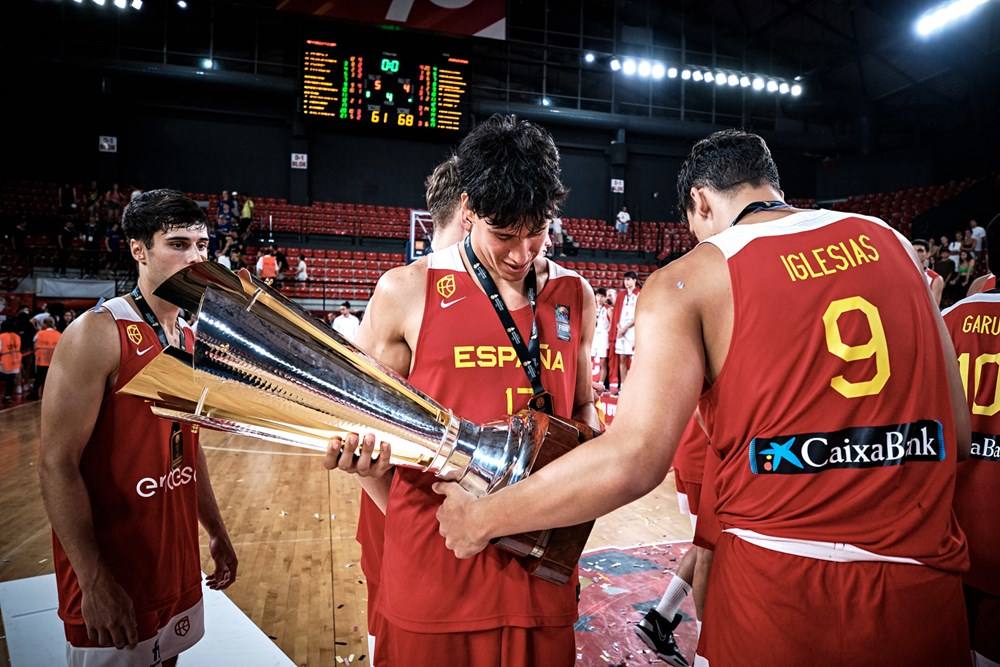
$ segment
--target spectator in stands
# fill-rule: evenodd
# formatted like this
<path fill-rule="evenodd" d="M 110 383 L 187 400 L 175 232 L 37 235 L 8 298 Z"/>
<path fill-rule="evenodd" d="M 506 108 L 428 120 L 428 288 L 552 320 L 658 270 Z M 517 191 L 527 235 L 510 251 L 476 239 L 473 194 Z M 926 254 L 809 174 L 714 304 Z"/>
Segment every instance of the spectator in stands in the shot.
<path fill-rule="evenodd" d="M 117 272 L 120 265 L 122 246 L 122 234 L 120 222 L 116 221 L 107 229 L 104 238 L 104 249 L 107 253 L 108 257 L 108 266 L 113 273 Z"/>
<path fill-rule="evenodd" d="M 98 188 L 98 184 L 96 180 L 92 180 L 84 191 L 83 198 L 83 206 L 88 214 L 93 213 L 99 214 L 102 198 Z"/>
<path fill-rule="evenodd" d="M 282 278 L 289 270 L 289 265 L 287 257 L 284 252 L 272 245 L 272 250 L 278 266 L 278 276 L 277 280 L 280 282 Z"/>
<path fill-rule="evenodd" d="M 36 331 L 40 330 L 44 320 L 52 317 L 52 315 L 49 311 L 49 304 L 42 301 L 38 307 L 38 312 L 31 317 L 31 322 Z"/>
<path fill-rule="evenodd" d="M 935 305 L 940 306 L 944 288 L 944 283 L 943 278 L 934 271 L 930 266 L 930 258 L 927 242 L 921 239 L 914 239 L 911 243 L 919 261 L 920 267 L 923 272 L 934 300 Z"/>
<path fill-rule="evenodd" d="M 75 310 L 67 308 L 64 312 L 62 316 L 61 321 L 57 322 L 57 327 L 60 332 L 64 332 L 66 328 L 70 325 L 75 318 L 76 314 Z"/>
<path fill-rule="evenodd" d="M 47 373 L 54 350 L 62 334 L 55 327 L 55 320 L 51 317 L 45 317 L 42 321 L 40 330 L 35 334 L 34 341 L 35 369 L 35 379 L 29 399 L 40 399 L 42 394 Z"/>
<path fill-rule="evenodd" d="M 550 221 L 549 231 L 552 247 L 552 254 L 558 257 L 564 255 L 563 243 L 564 245 L 564 237 L 561 217 L 557 216 Z"/>
<path fill-rule="evenodd" d="M 221 214 L 225 205 L 229 205 L 230 210 L 232 210 L 234 206 L 234 202 L 232 201 L 231 196 L 229 190 L 223 189 L 220 194 L 219 199 L 217 203 L 217 214 Z"/>
<path fill-rule="evenodd" d="M 436 166 L 432 173 L 425 181 L 425 197 L 427 208 L 432 217 L 433 235 L 431 246 L 433 250 L 439 250 L 462 241 L 469 230 L 469 223 L 463 219 L 460 204 L 462 190 L 459 182 L 457 157 L 452 155 L 448 159 Z"/>
<path fill-rule="evenodd" d="M 14 400 L 16 386 L 21 365 L 21 339 L 17 332 L 14 320 L 7 319 L 0 326 L 0 376 L 3 380 L 3 403 L 8 403 Z"/>
<path fill-rule="evenodd" d="M 80 234 L 80 238 L 83 243 L 84 257 L 84 261 L 82 262 L 81 273 L 84 277 L 96 277 L 99 272 L 100 264 L 100 254 L 101 240 L 100 229 L 96 216 L 91 216 Z"/>
<path fill-rule="evenodd" d="M 9 247 L 16 255 L 20 255 L 24 254 L 26 250 L 27 230 L 27 220 L 22 217 L 17 222 L 14 229 L 6 236 L 9 242 Z"/>
<path fill-rule="evenodd" d="M 976 252 L 976 243 L 974 238 L 972 235 L 971 230 L 966 230 L 964 233 L 960 252 L 965 252 L 970 256 L 975 256 Z"/>
<path fill-rule="evenodd" d="M 242 195 L 240 198 L 241 203 L 240 210 L 239 232 L 240 236 L 245 235 L 251 225 L 254 211 L 254 203 L 252 199 L 246 195 Z"/>
<path fill-rule="evenodd" d="M 55 271 L 57 275 L 65 275 L 70 255 L 73 248 L 73 243 L 78 237 L 74 224 L 71 220 L 66 220 L 57 237 L 58 251 L 57 251 Z"/>
<path fill-rule="evenodd" d="M 621 293 L 614 307 L 613 322 L 616 322 L 614 349 L 619 361 L 618 382 L 618 388 L 615 394 L 623 388 L 634 352 L 635 340 L 635 313 L 639 291 L 637 281 L 638 275 L 633 271 L 626 271 L 623 276 L 624 289 Z"/>
<path fill-rule="evenodd" d="M 216 249 L 215 257 L 215 261 L 219 264 L 231 270 L 232 270 L 232 266 L 230 256 L 225 253 L 223 249 Z"/>
<path fill-rule="evenodd" d="M 627 206 L 623 205 L 617 215 L 616 220 L 615 228 L 618 233 L 623 236 L 627 235 L 631 218 L 629 212 L 628 214 Z"/>
<path fill-rule="evenodd" d="M 351 305 L 349 301 L 345 301 L 341 305 L 339 310 L 340 314 L 336 318 L 333 323 L 333 329 L 339 333 L 346 339 L 352 343 L 355 339 L 360 325 L 360 321 L 351 311 Z"/>
<path fill-rule="evenodd" d="M 951 277 L 955 272 L 957 268 L 956 262 L 952 259 L 950 250 L 946 247 L 940 250 L 937 261 L 934 266 L 934 271 L 940 275 L 944 281 L 945 285 L 947 286 Z"/>
<path fill-rule="evenodd" d="M 325 317 L 326 323 L 332 328 L 333 328 L 335 320 L 338 314 L 334 312 L 328 312 Z"/>
<path fill-rule="evenodd" d="M 307 264 L 306 264 L 304 255 L 300 254 L 298 257 L 298 262 L 296 267 L 295 278 L 296 281 L 307 281 L 308 279 Z"/>
<path fill-rule="evenodd" d="M 119 190 L 119 184 L 113 183 L 111 187 L 104 195 L 105 219 L 109 223 L 116 220 L 120 221 L 122 210 L 126 202 L 123 194 Z"/>
<path fill-rule="evenodd" d="M 68 183 L 64 183 L 58 190 L 58 209 L 61 214 L 68 215 L 73 214 L 77 208 L 77 193 L 76 188 Z"/>
<path fill-rule="evenodd" d="M 237 250 L 232 250 L 229 255 L 229 260 L 230 268 L 234 271 L 244 268 L 247 264 L 243 255 Z"/>
<path fill-rule="evenodd" d="M 969 221 L 970 232 L 975 242 L 974 250 L 977 255 L 982 252 L 984 240 L 986 236 L 986 230 L 978 224 L 977 220 L 973 219 Z"/>
<path fill-rule="evenodd" d="M 257 276 L 269 284 L 275 281 L 278 275 L 278 262 L 274 255 L 273 245 L 265 249 L 263 254 L 257 259 L 256 270 Z"/>
<path fill-rule="evenodd" d="M 975 259 L 972 254 L 962 249 L 959 256 L 958 266 L 955 275 L 955 284 L 961 287 L 961 295 L 965 294 L 971 281 L 973 271 L 975 263 Z"/>
<path fill-rule="evenodd" d="M 963 236 L 964 236 L 962 231 L 956 231 L 953 239 L 947 246 L 950 255 L 957 266 L 957 260 L 958 254 L 961 250 L 962 246 Z"/>

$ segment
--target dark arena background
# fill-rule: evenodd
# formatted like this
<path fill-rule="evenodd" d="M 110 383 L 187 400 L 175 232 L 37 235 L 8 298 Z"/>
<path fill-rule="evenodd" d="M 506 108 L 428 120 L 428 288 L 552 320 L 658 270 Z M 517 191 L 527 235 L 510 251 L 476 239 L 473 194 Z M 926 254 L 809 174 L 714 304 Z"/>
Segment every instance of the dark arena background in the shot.
<path fill-rule="evenodd" d="M 926 268 L 940 275 L 940 308 L 963 299 L 990 270 L 979 232 L 1000 210 L 1000 2 L 829 0 L 709 0 L 699 1 L 419 0 L 18 0 L 3 4 L 3 117 L 8 128 L 0 168 L 0 319 L 20 350 L 1 348 L 8 384 L 0 414 L 0 547 L 1 665 L 61 665 L 67 651 L 57 606 L 51 531 L 37 479 L 41 410 L 35 336 L 47 316 L 59 332 L 98 302 L 132 291 L 138 274 L 119 224 L 123 209 L 138 192 L 170 187 L 187 193 L 207 214 L 211 257 L 259 275 L 269 250 L 277 260 L 273 286 L 329 325 L 349 311 L 361 320 L 382 274 L 428 254 L 433 234 L 424 181 L 468 133 L 494 114 L 513 114 L 548 129 L 558 149 L 567 197 L 545 247 L 550 258 L 609 291 L 608 313 L 623 296 L 625 272 L 634 271 L 641 286 L 653 272 L 690 252 L 698 242 L 677 213 L 677 174 L 693 143 L 720 129 L 740 128 L 762 135 L 773 153 L 786 201 L 798 208 L 839 210 L 878 217 L 909 239 L 926 240 Z M 205 638 L 179 659 L 184 665 L 369 665 L 368 592 L 357 540 L 358 486 L 349 475 L 325 470 L 319 453 L 206 430 L 200 436 L 218 503 L 240 563 L 238 579 L 223 592 L 205 590 Z M 637 622 L 659 599 L 691 544 L 693 530 L 677 504 L 673 471 L 656 491 L 598 520 L 579 569 L 582 587 L 576 633 L 578 666 L 661 664 L 661 657 L 634 632 Z M 619 369 L 611 343 L 610 374 L 594 361 L 595 401 L 606 424 L 616 417 Z M 673 633 L 686 664 L 693 664 L 699 628 L 690 596 Z M 213 571 L 207 535 L 201 532 L 201 570 Z"/>

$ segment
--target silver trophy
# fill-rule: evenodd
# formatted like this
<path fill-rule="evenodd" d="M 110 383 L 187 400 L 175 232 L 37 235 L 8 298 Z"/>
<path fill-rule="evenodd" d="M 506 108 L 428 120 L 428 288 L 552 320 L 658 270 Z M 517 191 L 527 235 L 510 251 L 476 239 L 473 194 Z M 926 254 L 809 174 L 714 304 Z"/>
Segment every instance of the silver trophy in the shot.
<path fill-rule="evenodd" d="M 234 273 L 213 262 L 203 262 L 179 271 L 156 290 L 156 295 L 198 316 L 193 354 L 170 347 L 163 351 L 119 391 L 151 400 L 153 412 L 159 417 L 324 452 L 331 438 L 351 432 L 376 435 L 376 456 L 382 441 L 391 444 L 390 464 L 423 471 L 457 483 L 479 497 L 524 479 L 528 474 L 594 435 L 587 426 L 526 409 L 503 421 L 480 425 L 460 418 L 414 387 L 264 283 Z M 498 539 L 497 546 L 523 557 L 525 566 L 535 575 L 562 584 L 571 576 L 594 522 Z"/>

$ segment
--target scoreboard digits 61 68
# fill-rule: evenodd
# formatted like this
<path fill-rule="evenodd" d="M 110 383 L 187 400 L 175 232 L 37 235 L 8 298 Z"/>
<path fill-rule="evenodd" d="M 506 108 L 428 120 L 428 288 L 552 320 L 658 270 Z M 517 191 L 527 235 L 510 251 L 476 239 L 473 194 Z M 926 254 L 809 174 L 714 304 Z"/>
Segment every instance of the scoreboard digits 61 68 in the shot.
<path fill-rule="evenodd" d="M 468 60 L 446 54 L 418 57 L 402 52 L 353 48 L 335 42 L 310 39 L 306 41 L 303 58 L 303 113 L 308 116 L 324 117 L 348 124 L 412 129 L 415 133 L 432 133 L 458 131 L 465 126 Z"/>

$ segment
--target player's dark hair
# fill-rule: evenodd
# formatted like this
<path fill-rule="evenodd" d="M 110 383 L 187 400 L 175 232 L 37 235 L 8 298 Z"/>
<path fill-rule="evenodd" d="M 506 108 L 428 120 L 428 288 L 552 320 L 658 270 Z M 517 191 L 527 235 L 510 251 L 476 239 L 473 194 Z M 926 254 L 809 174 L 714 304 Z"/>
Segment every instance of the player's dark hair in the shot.
<path fill-rule="evenodd" d="M 987 254 L 987 264 L 990 272 L 997 276 L 1000 276 L 1000 213 L 992 218 L 986 227 L 986 241 L 985 245 Z"/>
<path fill-rule="evenodd" d="M 595 294 L 602 296 L 606 296 L 607 292 L 606 288 L 602 287 L 598 287 L 595 291 Z"/>
<path fill-rule="evenodd" d="M 126 238 L 140 240 L 147 248 L 152 246 L 153 237 L 157 231 L 166 232 L 173 229 L 206 226 L 206 216 L 197 203 L 178 190 L 166 189 L 157 189 L 141 193 L 126 206 L 122 219 L 123 232 Z"/>
<path fill-rule="evenodd" d="M 728 192 L 747 185 L 757 187 L 768 184 L 780 191 L 779 173 L 765 142 L 759 135 L 733 129 L 716 132 L 697 142 L 682 165 L 677 177 L 678 205 L 681 222 L 687 222 L 687 213 L 695 206 L 690 193 L 693 187 L 709 187 L 720 192 Z"/>
<path fill-rule="evenodd" d="M 637 280 L 638 276 L 636 272 L 629 270 L 631 271 L 627 271 L 623 273 L 623 278 L 631 278 Z"/>
<path fill-rule="evenodd" d="M 546 230 L 549 219 L 558 215 L 559 207 L 569 192 L 560 179 L 559 153 L 550 134 L 537 124 L 508 115 L 497 114 L 480 124 L 467 135 L 458 148 L 458 166 L 461 188 L 469 197 L 469 209 L 484 218 L 491 227 L 517 232 L 524 226 L 534 235 Z"/>
<path fill-rule="evenodd" d="M 922 247 L 925 251 L 929 251 L 929 247 L 928 242 L 922 239 L 911 239 L 911 245 L 915 247 Z"/>
<path fill-rule="evenodd" d="M 439 232 L 451 219 L 455 210 L 460 204 L 462 189 L 459 177 L 458 160 L 456 156 L 452 155 L 448 159 L 436 166 L 425 182 L 426 191 L 425 196 L 427 207 L 431 215 L 434 231 Z"/>

